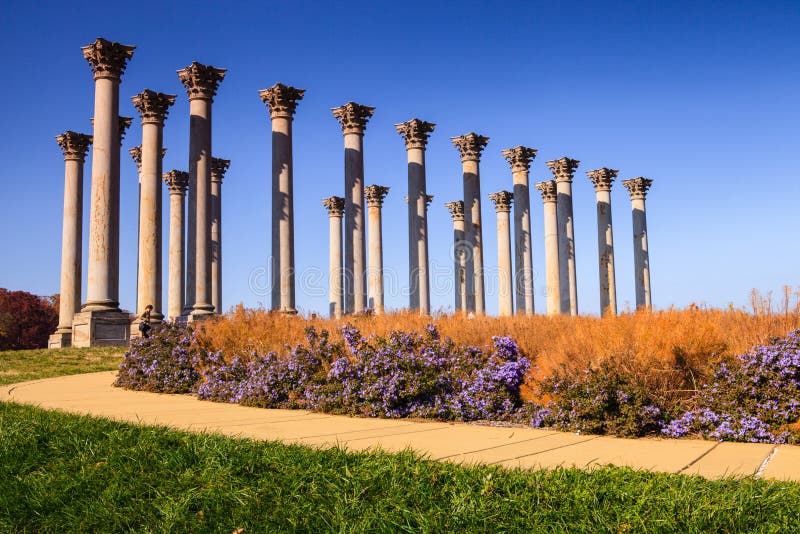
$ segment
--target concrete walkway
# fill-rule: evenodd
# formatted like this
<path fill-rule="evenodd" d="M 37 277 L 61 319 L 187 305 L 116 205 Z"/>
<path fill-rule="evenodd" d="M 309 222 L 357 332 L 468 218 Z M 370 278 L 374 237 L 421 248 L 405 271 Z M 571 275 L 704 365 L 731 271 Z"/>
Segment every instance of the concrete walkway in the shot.
<path fill-rule="evenodd" d="M 116 371 L 39 380 L 0 387 L 0 401 L 11 401 L 140 424 L 164 425 L 181 430 L 219 433 L 224 435 L 324 447 L 338 444 L 354 451 L 378 448 L 388 451 L 401 451 L 409 447 L 436 460 L 469 463 L 497 464 L 508 467 L 549 468 L 557 466 L 590 468 L 608 464 L 668 473 L 697 474 L 709 478 L 744 476 L 800 481 L 800 447 L 690 440 L 626 439 L 522 428 L 503 428 L 451 423 L 359 418 L 329 415 L 299 410 L 271 410 L 200 401 L 191 396 L 134 392 L 112 387 Z"/>

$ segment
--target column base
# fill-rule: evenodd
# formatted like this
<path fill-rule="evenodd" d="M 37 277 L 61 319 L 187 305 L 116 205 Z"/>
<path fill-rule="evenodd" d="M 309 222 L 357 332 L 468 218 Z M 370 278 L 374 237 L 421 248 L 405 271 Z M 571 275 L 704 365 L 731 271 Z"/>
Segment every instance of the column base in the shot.
<path fill-rule="evenodd" d="M 67 348 L 72 346 L 72 333 L 71 329 L 67 330 L 61 331 L 58 330 L 53 334 L 49 336 L 48 343 L 48 348 L 51 349 Z"/>
<path fill-rule="evenodd" d="M 129 315 L 123 312 L 110 310 L 92 310 L 77 312 L 73 317 L 72 336 L 72 347 L 113 346 L 128 346 L 131 328 Z"/>
<path fill-rule="evenodd" d="M 90 301 L 88 300 L 82 304 L 81 308 L 81 312 L 96 311 L 109 311 L 120 312 L 119 303 L 120 302 L 108 299 L 106 300 L 94 300 Z"/>
<path fill-rule="evenodd" d="M 193 307 L 190 313 L 187 318 L 189 322 L 193 322 L 204 321 L 209 319 L 215 316 L 214 309 L 213 305 L 209 304 L 200 303 L 196 303 Z"/>
<path fill-rule="evenodd" d="M 293 308 L 282 308 L 279 312 L 280 314 L 285 315 L 293 316 L 298 314 L 297 310 Z"/>

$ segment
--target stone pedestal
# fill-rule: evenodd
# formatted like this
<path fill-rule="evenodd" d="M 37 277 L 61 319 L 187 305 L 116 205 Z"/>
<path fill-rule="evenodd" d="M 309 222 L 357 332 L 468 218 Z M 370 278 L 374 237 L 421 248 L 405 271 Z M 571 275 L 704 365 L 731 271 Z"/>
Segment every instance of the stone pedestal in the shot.
<path fill-rule="evenodd" d="M 188 172 L 173 170 L 164 174 L 163 178 L 168 187 L 170 195 L 169 258 L 167 319 L 173 322 L 182 315 L 184 307 L 185 289 L 185 248 L 186 228 L 184 220 L 185 198 L 189 180 Z"/>
<path fill-rule="evenodd" d="M 345 206 L 345 198 L 333 196 L 321 201 L 328 211 L 329 217 L 329 312 L 331 318 L 340 319 L 344 312 L 342 236 L 342 219 Z"/>
<path fill-rule="evenodd" d="M 531 243 L 532 239 L 530 210 L 529 169 L 531 161 L 536 157 L 537 149 L 520 146 L 502 151 L 503 155 L 511 165 L 513 182 L 514 234 L 515 253 L 514 258 L 516 306 L 517 314 L 534 315 L 533 268 Z"/>
<path fill-rule="evenodd" d="M 510 213 L 513 195 L 510 191 L 501 191 L 488 196 L 494 202 L 497 216 L 498 262 L 498 272 L 499 284 L 498 288 L 499 306 L 499 316 L 504 317 L 513 315 L 513 285 L 511 251 L 510 222 Z"/>
<path fill-rule="evenodd" d="M 352 102 L 348 103 L 332 110 L 334 116 L 339 122 L 343 131 L 345 150 L 345 212 L 344 253 L 345 285 L 345 313 L 358 313 L 364 311 L 367 305 L 366 266 L 365 218 L 364 207 L 364 170 L 363 137 L 367 122 L 374 113 L 374 107 L 365 106 Z"/>
<path fill-rule="evenodd" d="M 298 101 L 303 98 L 305 90 L 278 83 L 272 87 L 259 92 L 260 98 L 269 108 L 272 126 L 272 309 L 290 313 L 296 313 L 295 292 L 293 193 L 293 165 L 292 122 Z"/>
<path fill-rule="evenodd" d="M 467 276 L 466 263 L 466 257 L 471 252 L 467 247 L 465 240 L 464 217 L 464 205 L 463 201 L 448 202 L 445 205 L 450 212 L 453 222 L 453 250 L 452 250 L 454 265 L 454 312 L 468 314 L 467 302 L 466 281 Z"/>
<path fill-rule="evenodd" d="M 544 209 L 543 219 L 544 225 L 545 261 L 546 295 L 546 309 L 547 315 L 556 315 L 561 313 L 558 243 L 557 205 L 557 187 L 555 181 L 538 182 L 535 186 L 541 193 Z"/>
<path fill-rule="evenodd" d="M 130 317 L 126 313 L 110 310 L 90 310 L 76 313 L 73 319 L 72 346 L 78 348 L 101 346 L 125 346 L 129 344 L 131 325 Z"/>
<path fill-rule="evenodd" d="M 83 171 L 86 154 L 92 141 L 92 136 L 68 131 L 56 138 L 65 158 L 64 207 L 63 216 L 59 319 L 57 330 L 49 337 L 48 348 L 62 348 L 71 346 L 71 339 L 73 316 L 80 308 L 81 286 L 83 194 Z"/>
<path fill-rule="evenodd" d="M 472 249 L 466 259 L 466 272 L 467 309 L 477 315 L 485 315 L 484 267 L 482 241 L 480 174 L 479 166 L 481 153 L 488 143 L 489 138 L 473 133 L 469 133 L 461 136 L 452 138 L 452 142 L 460 152 L 462 164 L 464 200 L 464 212 L 465 240 Z"/>
<path fill-rule="evenodd" d="M 381 209 L 383 201 L 389 191 L 388 187 L 372 185 L 365 188 L 365 193 L 368 210 L 368 235 L 369 243 L 368 266 L 367 270 L 369 295 L 368 306 L 376 314 L 384 314 L 383 252 L 382 247 L 382 228 Z"/>
<path fill-rule="evenodd" d="M 178 71 L 179 78 L 186 89 L 190 105 L 189 173 L 190 177 L 190 192 L 193 185 L 195 193 L 194 220 L 194 228 L 191 228 L 191 216 L 189 230 L 194 236 L 194 282 L 193 301 L 186 304 L 191 307 L 188 319 L 192 321 L 205 319 L 214 314 L 214 308 L 211 302 L 211 225 L 212 207 L 211 198 L 212 102 L 219 85 L 224 78 L 226 70 L 193 62 L 187 67 Z"/>
<path fill-rule="evenodd" d="M 161 251 L 162 215 L 162 171 L 163 127 L 169 108 L 175 101 L 175 96 L 146 90 L 133 98 L 133 103 L 140 113 L 142 122 L 142 134 L 140 180 L 140 190 L 137 299 L 136 316 L 143 314 L 147 305 L 152 305 L 151 322 L 157 324 L 163 320 L 162 305 L 162 255 Z M 134 331 L 138 334 L 138 328 L 134 327 Z"/>
<path fill-rule="evenodd" d="M 211 286 L 212 304 L 217 314 L 223 313 L 222 302 L 222 202 L 221 190 L 224 177 L 230 165 L 230 160 L 218 158 L 212 158 L 211 167 L 211 187 L 212 209 L 211 238 Z"/>
<path fill-rule="evenodd" d="M 612 184 L 618 173 L 617 169 L 601 168 L 587 173 L 594 186 L 596 192 L 597 208 L 598 234 L 599 276 L 600 284 L 600 303 L 601 315 L 611 314 L 615 316 L 617 312 L 613 242 L 613 237 L 610 193 Z"/>
<path fill-rule="evenodd" d="M 646 195 L 653 181 L 643 177 L 640 177 L 623 181 L 623 184 L 629 192 L 632 203 L 633 231 L 636 303 L 637 309 L 652 310 L 649 263 L 649 253 L 647 235 L 646 212 Z"/>
<path fill-rule="evenodd" d="M 419 310 L 422 315 L 430 315 L 430 290 L 427 212 L 428 197 L 426 188 L 425 150 L 430 133 L 434 132 L 435 124 L 415 119 L 396 125 L 397 132 L 404 138 L 407 152 L 408 184 L 409 267 L 409 308 Z"/>
<path fill-rule="evenodd" d="M 576 160 L 564 157 L 557 160 L 553 160 L 546 163 L 553 173 L 556 183 L 558 196 L 557 205 L 557 211 L 559 242 L 559 267 L 561 312 L 574 316 L 578 315 L 578 304 L 576 272 L 572 192 L 572 182 L 574 173 L 580 162 Z"/>

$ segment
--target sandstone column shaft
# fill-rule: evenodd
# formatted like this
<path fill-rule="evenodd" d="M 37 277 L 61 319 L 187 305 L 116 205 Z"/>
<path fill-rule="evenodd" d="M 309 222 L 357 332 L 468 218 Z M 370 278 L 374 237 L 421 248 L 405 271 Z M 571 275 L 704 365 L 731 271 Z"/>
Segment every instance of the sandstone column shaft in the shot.
<path fill-rule="evenodd" d="M 408 213 L 409 235 L 409 300 L 410 308 L 419 310 L 422 315 L 430 315 L 430 285 L 427 211 L 428 197 L 426 187 L 425 149 L 429 135 L 434 131 L 435 124 L 415 119 L 396 125 L 397 132 L 404 138 L 407 152 L 408 170 Z"/>
<path fill-rule="evenodd" d="M 573 216 L 572 183 L 575 170 L 580 162 L 576 160 L 564 157 L 557 160 L 548 161 L 547 165 L 552 170 L 557 187 L 558 198 L 557 207 L 559 242 L 559 265 L 561 311 L 574 316 L 578 315 L 578 305 Z"/>
<path fill-rule="evenodd" d="M 368 210 L 368 236 L 369 240 L 368 271 L 369 307 L 377 314 L 383 314 L 385 305 L 384 299 L 382 228 L 381 208 L 384 198 L 389 191 L 388 187 L 373 185 L 365 188 L 365 192 Z"/>
<path fill-rule="evenodd" d="M 472 247 L 466 259 L 467 269 L 466 287 L 467 293 L 467 309 L 478 315 L 485 315 L 484 269 L 482 241 L 480 177 L 479 166 L 480 154 L 488 142 L 488 138 L 474 133 L 470 133 L 459 137 L 452 138 L 453 144 L 460 150 L 462 165 L 464 196 L 464 209 L 465 241 Z"/>
<path fill-rule="evenodd" d="M 544 208 L 544 213 L 543 217 L 544 223 L 545 263 L 546 293 L 546 301 L 547 315 L 556 315 L 561 313 L 561 307 L 559 283 L 558 227 L 557 222 L 557 188 L 554 180 L 537 183 L 536 188 L 541 192 Z"/>
<path fill-rule="evenodd" d="M 465 249 L 464 206 L 463 201 L 447 202 L 446 206 L 450 212 L 453 222 L 453 231 L 454 289 L 455 297 L 454 302 L 455 312 L 468 313 L 467 305 L 466 276 L 467 269 L 466 264 L 467 251 Z"/>
<path fill-rule="evenodd" d="M 88 135 L 68 131 L 56 138 L 61 147 L 65 158 L 64 202 L 62 234 L 62 243 L 59 320 L 57 329 L 55 333 L 56 343 L 50 342 L 50 346 L 65 347 L 71 344 L 72 321 L 75 313 L 80 310 L 81 286 L 83 194 L 83 173 L 86 154 L 93 138 Z"/>
<path fill-rule="evenodd" d="M 510 213 L 513 195 L 510 191 L 501 191 L 489 195 L 490 199 L 494 202 L 496 210 L 497 220 L 498 263 L 499 293 L 499 316 L 504 317 L 513 315 L 513 299 L 514 291 L 513 286 L 511 248 Z"/>
<path fill-rule="evenodd" d="M 345 233 L 344 237 L 345 273 L 345 313 L 358 313 L 364 311 L 367 305 L 366 266 L 365 218 L 364 207 L 364 171 L 363 138 L 367 122 L 374 112 L 374 108 L 350 102 L 343 106 L 333 109 L 333 113 L 342 126 L 345 147 L 344 162 L 345 184 Z"/>
<path fill-rule="evenodd" d="M 134 104 L 140 112 L 142 120 L 142 139 L 141 152 L 139 226 L 137 300 L 137 315 L 142 315 L 147 305 L 152 305 L 151 320 L 157 324 L 163 319 L 162 306 L 161 238 L 162 226 L 162 171 L 163 125 L 169 108 L 174 102 L 175 96 L 146 90 L 133 98 Z"/>
<path fill-rule="evenodd" d="M 614 315 L 617 313 L 612 223 L 610 194 L 612 182 L 617 175 L 618 171 L 606 168 L 587 172 L 595 187 L 597 204 L 598 238 L 599 271 L 600 289 L 600 306 L 602 315 L 609 313 Z"/>
<path fill-rule="evenodd" d="M 511 166 L 513 183 L 513 192 L 515 260 L 514 266 L 515 276 L 516 311 L 521 314 L 534 315 L 534 302 L 531 223 L 530 210 L 529 172 L 530 161 L 536 156 L 537 150 L 521 146 L 503 151 L 503 155 L 509 162 Z"/>
<path fill-rule="evenodd" d="M 184 309 L 185 279 L 185 250 L 186 228 L 184 220 L 185 198 L 189 180 L 188 173 L 174 170 L 164 175 L 164 180 L 168 185 L 170 193 L 169 260 L 168 287 L 168 303 L 167 312 L 168 320 L 173 321 L 182 315 Z"/>
<path fill-rule="evenodd" d="M 190 178 L 190 187 L 194 185 L 195 194 L 194 263 L 194 301 L 186 304 L 191 307 L 190 317 L 193 321 L 203 319 L 213 314 L 214 310 L 211 300 L 211 228 L 212 206 L 211 200 L 212 104 L 218 85 L 224 78 L 225 70 L 203 65 L 195 62 L 178 72 L 179 78 L 187 90 L 190 106 L 189 172 Z"/>
<path fill-rule="evenodd" d="M 342 317 L 344 305 L 344 300 L 342 244 L 342 219 L 345 206 L 345 198 L 335 196 L 323 200 L 323 204 L 328 211 L 329 217 L 329 307 L 330 317 L 338 319 Z"/>
<path fill-rule="evenodd" d="M 293 155 L 292 122 L 298 101 L 303 98 L 304 90 L 278 83 L 259 92 L 260 97 L 270 110 L 272 126 L 272 294 L 272 309 L 296 314 L 295 289 L 294 229 L 293 204 Z"/>
<path fill-rule="evenodd" d="M 219 158 L 212 158 L 211 169 L 211 185 L 212 217 L 211 232 L 212 254 L 211 268 L 212 304 L 217 313 L 222 313 L 222 247 L 222 184 L 225 173 L 229 167 L 231 161 Z"/>
<path fill-rule="evenodd" d="M 627 188 L 630 194 L 632 203 L 633 231 L 636 303 L 637 309 L 652 309 L 649 264 L 649 253 L 647 235 L 646 212 L 646 194 L 652 184 L 652 180 L 641 177 L 623 181 L 623 185 Z"/>

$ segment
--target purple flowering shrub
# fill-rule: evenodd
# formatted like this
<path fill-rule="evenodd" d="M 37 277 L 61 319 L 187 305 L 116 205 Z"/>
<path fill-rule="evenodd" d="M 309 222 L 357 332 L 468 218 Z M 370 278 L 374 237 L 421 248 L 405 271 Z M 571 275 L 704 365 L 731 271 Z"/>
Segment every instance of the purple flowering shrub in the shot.
<path fill-rule="evenodd" d="M 205 353 L 197 343 L 195 332 L 190 326 L 164 323 L 153 328 L 150 339 L 138 338 L 132 342 L 130 349 L 125 353 L 114 385 L 129 389 L 165 393 L 189 393 L 194 391 L 200 378 L 196 367 L 198 360 Z"/>
<path fill-rule="evenodd" d="M 732 362 L 719 364 L 710 383 L 702 386 L 692 400 L 692 408 L 670 422 L 662 431 L 666 436 L 675 437 L 698 435 L 719 440 L 775 443 L 798 442 L 798 435 L 788 427 L 800 419 L 800 330 L 790 333 L 786 338 L 775 338 L 769 344 L 758 346 Z"/>
<path fill-rule="evenodd" d="M 312 327 L 306 331 L 308 344 L 295 347 L 285 359 L 274 354 L 252 355 L 247 362 L 238 357 L 227 363 L 219 353 L 209 353 L 203 364 L 203 382 L 198 389 L 198 397 L 205 399 L 274 408 L 298 408 L 335 413 L 385 417 L 420 417 L 450 420 L 509 419 L 521 405 L 520 389 L 529 366 L 528 360 L 520 355 L 516 343 L 509 338 L 494 337 L 493 350 L 488 354 L 474 347 L 457 346 L 450 339 L 442 339 L 432 325 L 423 334 L 394 332 L 387 337 L 364 338 L 356 328 L 346 324 L 342 329 L 344 345 L 330 343 L 327 332 L 317 333 Z"/>
<path fill-rule="evenodd" d="M 625 370 L 614 358 L 604 361 L 597 367 L 590 366 L 584 370 L 562 368 L 551 376 L 538 381 L 539 396 L 552 399 L 542 405 L 531 404 L 527 407 L 531 426 L 538 427 L 553 427 L 563 430 L 595 434 L 613 434 L 625 436 L 641 436 L 661 429 L 665 410 L 661 402 L 650 388 L 639 379 L 635 373 Z"/>

